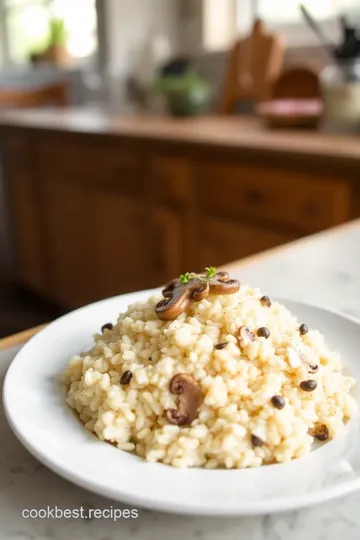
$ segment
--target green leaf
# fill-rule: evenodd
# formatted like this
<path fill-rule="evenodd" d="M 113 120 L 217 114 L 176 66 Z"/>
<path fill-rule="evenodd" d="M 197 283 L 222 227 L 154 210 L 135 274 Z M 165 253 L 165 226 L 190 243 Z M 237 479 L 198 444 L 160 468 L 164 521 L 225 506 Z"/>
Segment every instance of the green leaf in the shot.
<path fill-rule="evenodd" d="M 206 272 L 206 277 L 209 279 L 213 278 L 216 274 L 216 268 L 212 266 L 205 268 Z"/>
<path fill-rule="evenodd" d="M 60 18 L 53 17 L 49 22 L 49 45 L 65 45 L 67 37 L 67 32 L 64 20 Z"/>
<path fill-rule="evenodd" d="M 154 90 L 158 92 L 162 92 L 168 95 L 170 94 L 181 92 L 198 91 L 204 93 L 209 93 L 211 89 L 210 84 L 204 79 L 199 76 L 190 70 L 187 72 L 180 76 L 171 75 L 158 77 L 154 82 L 153 85 Z"/>
<path fill-rule="evenodd" d="M 186 274 L 181 274 L 180 277 L 180 283 L 183 284 L 187 284 L 192 278 L 191 274 L 188 272 L 184 273 Z"/>
<path fill-rule="evenodd" d="M 186 273 L 180 275 L 180 276 L 179 280 L 182 285 L 189 283 L 190 280 L 194 279 L 198 279 L 202 281 L 208 281 L 216 275 L 216 268 L 212 266 L 205 268 L 205 276 L 202 274 L 198 274 L 186 272 Z"/>

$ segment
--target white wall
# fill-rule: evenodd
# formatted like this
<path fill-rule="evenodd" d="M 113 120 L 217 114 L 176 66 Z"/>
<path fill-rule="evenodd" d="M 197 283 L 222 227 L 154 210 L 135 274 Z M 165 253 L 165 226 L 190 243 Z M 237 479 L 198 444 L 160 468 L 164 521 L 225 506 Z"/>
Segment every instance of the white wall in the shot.
<path fill-rule="evenodd" d="M 170 37 L 175 51 L 177 46 L 178 26 L 178 0 L 107 0 L 106 9 L 106 24 L 108 59 L 109 59 L 107 70 L 112 82 L 112 86 L 120 93 L 124 91 L 123 86 L 127 78 L 133 71 L 143 48 L 149 41 L 153 32 L 163 33 Z"/>
<path fill-rule="evenodd" d="M 108 71 L 111 75 L 109 85 L 111 92 L 111 102 L 116 107 L 125 102 L 125 81 L 134 68 L 140 51 L 149 38 L 152 30 L 163 32 L 171 37 L 175 53 L 188 54 L 194 58 L 195 63 L 201 74 L 210 80 L 214 84 L 216 94 L 223 80 L 227 57 L 227 52 L 204 52 L 202 42 L 203 30 L 202 12 L 205 0 L 98 0 L 106 3 L 106 28 L 107 44 L 109 60 Z M 288 48 L 285 58 L 285 64 L 300 63 L 305 62 L 319 69 L 327 62 L 321 47 L 301 48 Z"/>

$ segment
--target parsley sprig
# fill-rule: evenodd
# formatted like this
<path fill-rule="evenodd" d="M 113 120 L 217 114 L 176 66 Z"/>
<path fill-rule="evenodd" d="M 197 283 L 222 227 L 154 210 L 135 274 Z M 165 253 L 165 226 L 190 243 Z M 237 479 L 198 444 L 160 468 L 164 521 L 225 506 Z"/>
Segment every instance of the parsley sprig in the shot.
<path fill-rule="evenodd" d="M 216 274 L 216 268 L 212 266 L 205 268 L 205 275 L 186 272 L 186 273 L 180 275 L 180 282 L 181 284 L 185 284 L 189 283 L 190 280 L 194 279 L 198 279 L 202 281 L 208 281 L 213 278 Z"/>
<path fill-rule="evenodd" d="M 206 277 L 209 279 L 213 278 L 216 274 L 216 268 L 212 266 L 205 268 L 206 272 Z"/>
<path fill-rule="evenodd" d="M 185 273 L 180 275 L 180 283 L 182 284 L 186 284 L 192 279 L 196 276 L 194 274 L 193 276 L 188 272 Z"/>

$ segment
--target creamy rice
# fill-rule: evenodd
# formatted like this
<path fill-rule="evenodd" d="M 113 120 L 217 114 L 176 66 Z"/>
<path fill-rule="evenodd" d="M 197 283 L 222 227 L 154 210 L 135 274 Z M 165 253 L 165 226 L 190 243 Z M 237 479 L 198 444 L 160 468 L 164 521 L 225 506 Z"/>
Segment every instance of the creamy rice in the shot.
<path fill-rule="evenodd" d="M 190 307 L 173 321 L 160 321 L 155 312 L 155 307 L 161 296 L 131 305 L 113 328 L 95 336 L 95 345 L 90 351 L 71 358 L 63 378 L 68 388 L 67 402 L 78 414 L 85 427 L 96 434 L 99 439 L 116 444 L 121 450 L 132 451 L 152 462 L 158 461 L 178 467 L 235 468 L 251 467 L 274 462 L 285 462 L 310 453 L 314 431 L 324 425 L 330 439 L 336 436 L 357 408 L 350 391 L 355 383 L 354 378 L 344 375 L 339 355 L 331 351 L 318 331 L 311 329 L 303 336 L 299 330 L 300 322 L 283 306 L 273 301 L 269 308 L 260 301 L 262 296 L 259 290 L 242 285 L 238 293 L 226 295 L 211 295 Z M 171 379 L 178 373 L 190 374 L 200 387 L 203 398 L 195 420 L 189 425 L 180 426 L 169 423 L 166 413 L 167 409 L 176 409 L 178 396 L 171 393 L 169 387 Z M 256 335 L 254 341 L 239 340 L 239 331 L 244 325 Z M 132 377 L 128 384 L 120 384 L 120 379 L 126 371 L 131 371 Z M 270 332 L 268 339 L 257 335 L 258 328 L 266 327 Z M 304 381 L 316 381 L 311 391 L 302 389 Z M 304 358 L 319 369 L 311 374 Z M 216 345 L 225 343 L 222 349 L 215 349 Z"/>

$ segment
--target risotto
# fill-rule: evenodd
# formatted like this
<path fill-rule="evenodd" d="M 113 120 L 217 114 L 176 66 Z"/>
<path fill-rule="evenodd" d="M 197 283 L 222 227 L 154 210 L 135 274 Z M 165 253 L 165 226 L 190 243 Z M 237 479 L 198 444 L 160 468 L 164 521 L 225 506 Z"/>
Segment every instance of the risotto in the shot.
<path fill-rule="evenodd" d="M 283 305 L 272 301 L 258 290 L 229 279 L 225 273 L 210 272 L 201 276 L 188 274 L 173 282 L 159 295 L 129 306 L 128 310 L 120 315 L 116 324 L 105 324 L 100 333 L 95 335 L 92 349 L 71 358 L 62 379 L 68 389 L 67 402 L 78 414 L 85 427 L 100 439 L 114 444 L 120 449 L 135 453 L 151 462 L 162 462 L 176 467 L 237 468 L 252 467 L 299 458 L 309 453 L 315 438 L 322 441 L 335 437 L 355 411 L 356 405 L 350 391 L 355 383 L 354 379 L 344 374 L 339 355 L 329 349 L 321 334 L 295 318 Z M 215 284 L 217 276 L 224 289 Z"/>

